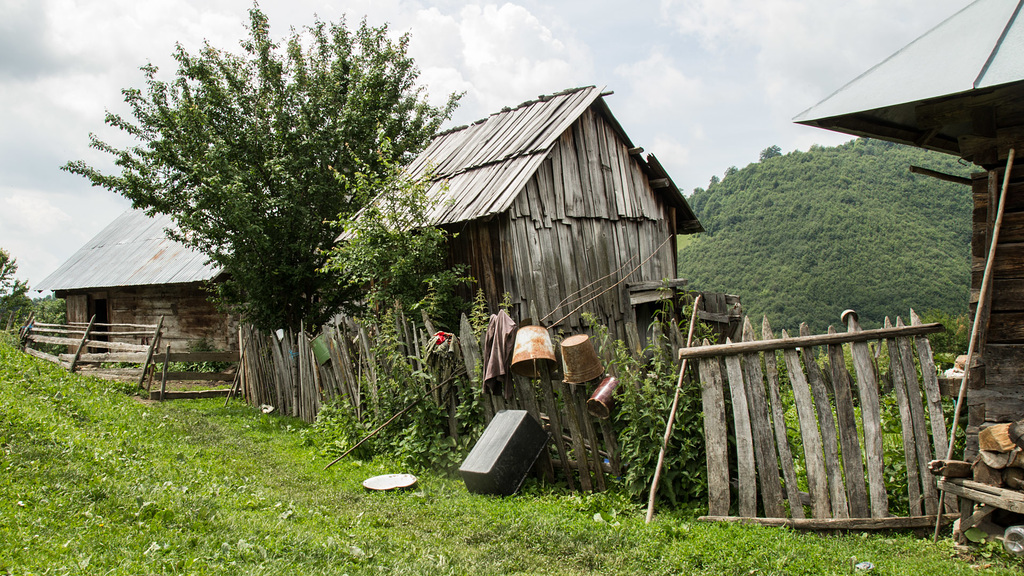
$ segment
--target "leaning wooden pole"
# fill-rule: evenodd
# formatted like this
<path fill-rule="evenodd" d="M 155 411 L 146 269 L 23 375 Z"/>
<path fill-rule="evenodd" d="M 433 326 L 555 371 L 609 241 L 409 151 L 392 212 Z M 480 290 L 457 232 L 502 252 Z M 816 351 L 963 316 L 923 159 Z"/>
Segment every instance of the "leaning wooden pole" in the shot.
<path fill-rule="evenodd" d="M 684 358 L 681 365 L 670 413 L 664 436 L 663 444 L 660 450 L 654 477 L 652 481 L 646 518 L 646 523 L 650 523 L 653 519 L 656 496 L 661 473 L 664 463 L 667 448 L 671 435 L 679 399 L 681 394 L 683 378 L 687 367 L 688 359 Z M 689 326 L 686 347 L 690 348 L 695 330 L 698 308 L 703 294 L 698 294 L 693 303 L 693 312 Z"/>
<path fill-rule="evenodd" d="M 976 343 L 979 335 L 979 327 L 983 320 L 987 321 L 987 316 L 989 309 L 988 302 L 994 264 L 994 260 L 1004 213 L 1005 203 L 1015 156 L 1015 151 L 1012 147 L 1009 151 L 999 201 L 980 289 L 964 370 L 954 411 L 953 419 L 948 437 L 948 448 L 945 460 L 952 460 L 956 433 L 964 399 L 966 395 Z M 941 526 L 942 514 L 938 514 L 933 539 L 937 542 Z M 939 494 L 939 503 L 943 502 L 944 490 Z"/>

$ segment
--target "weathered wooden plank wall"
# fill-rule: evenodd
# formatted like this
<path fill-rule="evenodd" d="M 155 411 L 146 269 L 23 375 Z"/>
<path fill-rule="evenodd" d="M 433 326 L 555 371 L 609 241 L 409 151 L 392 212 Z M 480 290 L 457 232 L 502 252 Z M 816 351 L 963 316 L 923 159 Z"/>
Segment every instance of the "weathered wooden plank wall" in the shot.
<path fill-rule="evenodd" d="M 109 314 L 108 322 L 120 324 L 155 324 L 162 315 L 165 319 L 162 330 L 163 345 L 170 345 L 173 352 L 187 352 L 196 341 L 204 340 L 216 350 L 238 350 L 237 332 L 238 326 L 237 318 L 219 311 L 209 300 L 209 293 L 198 284 L 184 284 L 113 288 L 104 290 Z M 67 322 L 72 323 L 87 323 L 90 318 L 87 293 L 73 293 L 65 295 L 67 306 Z"/>
<path fill-rule="evenodd" d="M 531 303 L 536 306 L 541 316 L 554 320 L 569 315 L 558 328 L 568 331 L 582 330 L 581 312 L 592 312 L 617 338 L 626 339 L 626 322 L 637 323 L 625 282 L 658 281 L 676 276 L 674 232 L 670 227 L 670 207 L 659 198 L 627 148 L 601 115 L 589 109 L 561 137 L 507 212 L 486 219 L 452 226 L 457 235 L 450 244 L 450 262 L 468 264 L 470 274 L 477 278 L 491 309 L 498 309 L 506 292 L 510 295 L 514 309 L 524 318 Z M 578 311 L 573 311 L 587 297 L 621 281 L 621 285 L 597 297 Z M 570 294 L 585 297 L 569 301 Z"/>
<path fill-rule="evenodd" d="M 1024 333 L 1024 273 L 1024 168 L 1017 167 L 1012 173 L 1004 209 L 1004 217 L 994 261 L 990 308 L 991 313 L 986 324 L 979 327 L 978 359 L 972 368 L 971 385 L 967 395 L 968 415 L 966 458 L 973 458 L 978 451 L 977 435 L 981 428 L 997 423 L 1014 421 L 1024 416 Z M 982 277 L 1005 168 L 1000 168 L 972 175 L 974 204 L 972 244 L 972 275 L 971 314 L 973 319 L 979 296 Z"/>

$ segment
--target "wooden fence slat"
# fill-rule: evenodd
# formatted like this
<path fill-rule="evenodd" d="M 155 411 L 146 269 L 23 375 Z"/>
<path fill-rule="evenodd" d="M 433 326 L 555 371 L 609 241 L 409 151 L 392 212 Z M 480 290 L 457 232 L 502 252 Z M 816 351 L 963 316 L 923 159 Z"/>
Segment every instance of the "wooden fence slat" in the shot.
<path fill-rule="evenodd" d="M 872 518 L 889 517 L 887 496 L 884 481 L 883 451 L 880 417 L 879 392 L 871 357 L 866 341 L 851 343 L 851 352 L 857 377 L 857 381 L 864 435 L 865 455 L 867 464 L 869 493 Z M 854 314 L 848 314 L 847 319 L 848 332 L 862 332 Z"/>
<path fill-rule="evenodd" d="M 85 348 L 85 345 L 88 339 L 96 318 L 94 313 L 83 335 L 75 353 L 69 364 L 68 371 L 73 373 L 80 358 Z M 143 371 L 143 379 L 144 377 L 144 369 Z"/>
<path fill-rule="evenodd" d="M 586 409 L 586 401 L 588 397 L 586 385 L 576 385 L 574 390 L 575 396 L 575 401 L 580 420 L 580 424 L 590 448 L 588 455 L 591 468 L 594 473 L 596 491 L 605 491 L 607 487 L 603 467 L 603 459 L 600 453 L 597 435 L 593 426 L 593 418 Z"/>
<path fill-rule="evenodd" d="M 849 518 L 849 510 L 843 478 L 843 471 L 840 465 L 836 425 L 832 410 L 831 399 L 812 347 L 808 346 L 801 348 L 801 353 L 807 373 L 817 413 L 822 442 L 825 466 L 829 488 L 833 518 Z M 800 336 L 810 336 L 810 330 L 806 323 L 801 323 L 800 328 Z"/>
<path fill-rule="evenodd" d="M 741 361 L 738 355 L 725 356 L 725 362 L 733 414 L 734 433 L 737 456 L 739 515 L 746 517 L 756 517 L 757 486 L 753 438 Z"/>
<path fill-rule="evenodd" d="M 558 408 L 554 393 L 548 362 L 538 362 L 539 384 L 542 390 L 545 409 L 549 419 L 552 433 L 551 437 L 556 449 L 569 490 L 575 492 L 575 482 L 572 469 L 568 464 L 569 460 L 568 453 L 563 437 L 564 428 L 562 423 L 561 412 Z"/>
<path fill-rule="evenodd" d="M 914 340 L 920 365 L 923 386 L 925 390 L 930 421 L 934 453 L 940 457 L 944 457 L 948 451 L 948 442 L 946 422 L 942 406 L 941 394 L 938 382 L 937 372 L 930 343 L 926 336 L 916 336 Z M 957 510 L 956 496 L 947 493 L 945 510 L 950 513 Z M 915 311 L 910 309 L 911 325 L 917 326 L 922 324 L 921 319 Z"/>
<path fill-rule="evenodd" d="M 844 470 L 850 515 L 855 518 L 867 518 L 870 513 L 865 476 L 865 471 L 857 429 L 855 412 L 852 394 L 852 379 L 846 367 L 845 355 L 842 345 L 829 345 L 827 349 L 836 408 L 836 418 Z M 829 326 L 829 334 L 836 333 L 834 327 Z"/>
<path fill-rule="evenodd" d="M 897 344 L 893 338 L 885 340 L 889 352 L 890 370 L 892 377 L 893 388 L 896 394 L 902 424 L 901 428 L 908 489 L 909 511 L 912 516 L 918 516 L 922 514 L 921 497 L 921 480 L 917 463 L 917 456 L 914 427 L 910 424 L 913 418 L 909 404 L 906 379 Z M 884 323 L 888 327 L 892 325 L 887 316 Z"/>
<path fill-rule="evenodd" d="M 568 420 L 573 446 L 573 452 L 577 462 L 581 489 L 585 491 L 591 491 L 595 488 L 590 475 L 587 453 L 584 444 L 584 438 L 576 403 L 567 383 L 558 380 L 562 401 Z M 493 396 L 501 402 L 500 395 Z"/>
<path fill-rule="evenodd" d="M 801 366 L 799 356 L 795 349 L 785 349 L 783 354 L 789 377 L 792 385 L 804 449 L 808 485 L 811 498 L 812 515 L 816 518 L 825 518 L 830 516 L 829 488 L 822 448 L 822 443 L 809 384 Z M 785 339 L 789 336 L 784 329 L 781 337 Z"/>
<path fill-rule="evenodd" d="M 898 354 L 903 370 L 914 433 L 918 467 L 923 489 L 925 509 L 927 514 L 936 514 L 938 510 L 938 491 L 935 483 L 936 477 L 930 473 L 928 466 L 929 461 L 938 457 L 931 449 L 922 397 L 921 389 L 914 364 L 911 340 L 907 337 L 896 338 Z M 903 327 L 903 320 L 897 316 L 897 327 Z M 911 467 L 908 461 L 907 468 Z"/>
<path fill-rule="evenodd" d="M 756 353 L 744 355 L 743 364 L 747 396 L 757 464 L 757 472 L 765 515 L 769 517 L 785 517 L 778 462 L 776 454 L 776 449 L 768 407 L 760 356 Z M 745 317 L 742 330 L 743 341 L 754 341 L 754 334 L 750 319 Z"/>
<path fill-rule="evenodd" d="M 726 422 L 724 398 L 724 385 L 718 360 L 704 358 L 700 359 L 700 383 L 701 387 L 708 477 L 709 515 L 722 516 L 728 515 L 730 506 L 730 494 L 727 437 L 728 432 Z M 705 338 L 704 345 L 710 344 Z"/>
<path fill-rule="evenodd" d="M 771 410 L 777 448 L 779 453 L 779 460 L 783 473 L 787 497 L 790 507 L 790 515 L 794 518 L 805 518 L 805 513 L 801 501 L 801 497 L 784 417 L 784 409 L 781 398 L 778 371 L 778 355 L 776 350 L 764 351 L 764 363 L 771 404 Z M 766 315 L 762 323 L 762 339 L 774 339 L 773 333 Z"/>

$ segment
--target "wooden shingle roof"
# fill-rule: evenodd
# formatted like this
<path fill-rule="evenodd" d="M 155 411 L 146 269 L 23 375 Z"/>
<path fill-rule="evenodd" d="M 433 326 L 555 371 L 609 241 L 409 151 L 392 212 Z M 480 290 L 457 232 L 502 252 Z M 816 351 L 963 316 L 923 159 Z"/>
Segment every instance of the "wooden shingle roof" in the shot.
<path fill-rule="evenodd" d="M 507 108 L 471 125 L 447 131 L 438 135 L 426 149 L 406 168 L 413 177 L 420 178 L 432 172 L 432 184 L 428 194 L 437 201 L 429 218 L 431 224 L 440 225 L 486 218 L 506 211 L 548 155 L 559 138 L 587 110 L 593 107 L 606 119 L 627 146 L 633 146 L 603 100 L 602 90 L 593 86 L 572 89 L 524 103 L 515 108 Z M 678 219 L 682 228 L 686 229 L 685 223 L 692 222 L 691 231 L 698 231 L 699 224 L 682 195 L 654 157 L 649 154 L 647 162 L 636 156 L 648 178 L 668 182 L 657 192 L 680 211 Z"/>

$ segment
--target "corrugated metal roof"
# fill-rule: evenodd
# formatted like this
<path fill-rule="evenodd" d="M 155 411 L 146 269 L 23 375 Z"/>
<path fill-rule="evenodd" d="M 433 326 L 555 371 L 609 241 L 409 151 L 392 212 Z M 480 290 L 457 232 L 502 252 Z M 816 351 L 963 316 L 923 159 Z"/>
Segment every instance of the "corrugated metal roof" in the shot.
<path fill-rule="evenodd" d="M 207 257 L 167 237 L 165 230 L 176 228 L 170 218 L 165 215 L 150 217 L 140 210 L 129 210 L 121 215 L 105 228 L 56 270 L 40 282 L 34 289 L 38 291 L 87 289 L 92 288 L 187 283 L 213 279 L 221 272 L 219 267 L 207 262 Z"/>
<path fill-rule="evenodd" d="M 819 103 L 795 117 L 794 122 L 813 124 L 818 120 L 889 107 L 1006 84 L 1024 79 L 1024 24 L 1020 20 L 1021 0 L 977 0 L 972 3 L 882 62 L 847 84 Z"/>

